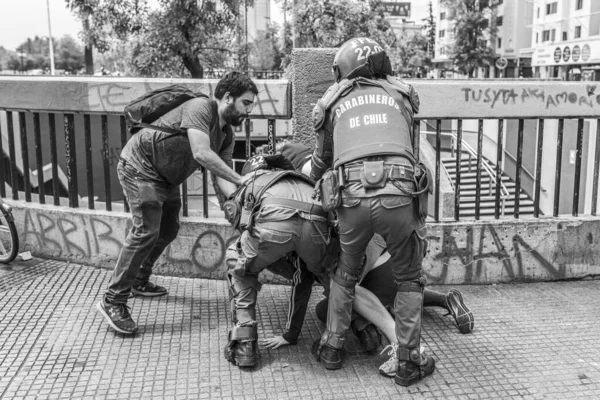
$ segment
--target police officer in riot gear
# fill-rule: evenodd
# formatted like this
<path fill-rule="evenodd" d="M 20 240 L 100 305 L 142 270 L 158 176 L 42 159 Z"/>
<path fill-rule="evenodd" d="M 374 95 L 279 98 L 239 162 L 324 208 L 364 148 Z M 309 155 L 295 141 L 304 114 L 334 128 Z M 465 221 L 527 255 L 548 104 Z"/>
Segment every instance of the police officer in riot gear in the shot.
<path fill-rule="evenodd" d="M 304 288 L 309 298 L 314 276 L 322 282 L 327 279 L 323 269 L 328 251 L 329 235 L 329 225 L 326 212 L 312 197 L 314 182 L 309 178 L 294 170 L 290 162 L 281 155 L 251 158 L 244 166 L 242 174 L 256 176 L 239 188 L 233 197 L 224 204 L 226 216 L 230 223 L 241 231 L 241 235 L 227 250 L 226 259 L 230 289 L 233 328 L 229 333 L 228 343 L 224 351 L 225 359 L 240 367 L 252 367 L 256 364 L 257 352 L 257 335 L 256 308 L 257 294 L 261 287 L 257 277 L 264 269 L 305 282 Z M 308 297 L 303 307 L 293 310 L 297 316 L 293 331 L 287 338 L 288 342 L 295 341 L 300 331 L 308 303 Z M 290 263 L 290 253 L 294 253 L 295 272 L 289 275 L 281 274 L 281 268 L 277 263 Z"/>
<path fill-rule="evenodd" d="M 317 137 L 312 163 L 311 177 L 331 186 L 331 193 L 339 191 L 340 199 L 337 212 L 342 253 L 331 282 L 326 332 L 313 345 L 312 352 L 327 369 L 339 369 L 342 364 L 341 352 L 350 323 L 355 287 L 363 271 L 363 259 L 367 245 L 376 232 L 383 237 L 391 256 L 397 292 L 393 306 L 396 324 L 398 369 L 395 378 L 397 384 L 407 386 L 434 372 L 435 360 L 421 353 L 420 344 L 424 278 L 421 265 L 427 245 L 420 233 L 426 216 L 427 174 L 425 165 L 416 163 L 412 148 L 413 115 L 418 112 L 419 104 L 418 96 L 411 86 L 392 77 L 391 62 L 383 49 L 376 41 L 366 38 L 355 38 L 344 43 L 337 52 L 333 64 L 333 73 L 336 81 L 318 102 L 313 111 L 313 120 Z"/>

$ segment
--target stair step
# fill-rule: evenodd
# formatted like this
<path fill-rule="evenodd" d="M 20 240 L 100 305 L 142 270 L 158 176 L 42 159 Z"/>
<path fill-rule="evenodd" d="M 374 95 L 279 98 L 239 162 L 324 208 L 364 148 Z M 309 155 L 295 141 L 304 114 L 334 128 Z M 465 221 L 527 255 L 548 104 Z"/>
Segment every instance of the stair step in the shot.
<path fill-rule="evenodd" d="M 534 214 L 534 207 L 519 207 L 519 216 L 525 216 Z M 460 209 L 460 218 L 464 217 L 475 216 L 475 209 Z M 495 209 L 490 209 L 484 208 L 486 209 L 480 209 L 479 216 L 491 216 L 495 215 Z M 504 215 L 514 215 L 514 208 L 510 207 L 506 207 L 504 210 Z"/>
<path fill-rule="evenodd" d="M 475 203 L 476 199 L 475 196 L 464 196 L 461 194 L 460 198 L 461 206 L 464 204 Z M 480 196 L 480 204 L 489 203 L 495 203 L 495 196 Z M 534 204 L 533 200 L 532 200 L 526 195 L 522 194 L 519 199 L 521 204 Z M 510 197 L 505 200 L 505 204 L 509 204 L 514 203 L 515 199 L 514 197 Z M 502 202 L 502 199 L 499 200 Z"/>
<path fill-rule="evenodd" d="M 477 177 L 475 173 L 471 173 L 473 174 L 461 174 L 460 179 L 461 184 L 468 183 L 477 183 Z M 486 174 L 482 174 L 480 178 L 480 183 L 489 183 L 490 181 L 494 182 L 493 181 L 490 176 Z M 514 183 L 510 178 L 506 176 L 502 176 L 502 177 L 501 181 L 507 183 Z M 456 177 L 451 175 L 451 177 L 454 182 L 456 181 Z"/>

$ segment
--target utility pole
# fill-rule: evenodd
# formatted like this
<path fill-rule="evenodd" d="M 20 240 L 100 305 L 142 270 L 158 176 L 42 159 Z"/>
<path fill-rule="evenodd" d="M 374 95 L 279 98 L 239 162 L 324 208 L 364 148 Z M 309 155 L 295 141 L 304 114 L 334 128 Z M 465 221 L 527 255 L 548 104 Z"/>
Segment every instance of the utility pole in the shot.
<path fill-rule="evenodd" d="M 249 66 L 248 47 L 248 7 L 247 0 L 245 0 L 245 50 L 244 48 L 245 54 L 245 66 L 246 72 L 248 75 L 249 70 Z"/>
<path fill-rule="evenodd" d="M 51 30 L 51 26 L 50 9 L 49 0 L 46 0 L 47 4 L 48 29 L 49 35 L 48 37 L 50 61 L 50 74 L 53 75 L 55 74 L 54 56 L 53 47 L 53 42 Z"/>

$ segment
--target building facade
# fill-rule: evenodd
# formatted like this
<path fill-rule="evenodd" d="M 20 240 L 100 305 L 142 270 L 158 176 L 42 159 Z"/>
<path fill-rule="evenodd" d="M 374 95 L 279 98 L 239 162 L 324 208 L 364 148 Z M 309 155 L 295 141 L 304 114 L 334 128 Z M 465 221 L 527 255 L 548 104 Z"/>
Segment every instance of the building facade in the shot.
<path fill-rule="evenodd" d="M 487 68 L 479 68 L 476 72 L 476 77 L 485 78 L 493 77 L 502 78 L 531 77 L 533 74 L 531 66 L 531 36 L 533 16 L 533 5 L 531 0 L 504 0 L 489 16 L 490 24 L 497 28 L 496 33 L 486 38 L 490 47 L 495 51 L 497 57 L 493 65 Z M 456 77 L 452 62 L 449 56 L 454 40 L 454 21 L 450 18 L 451 12 L 441 4 L 441 0 L 435 0 L 433 4 L 434 14 L 436 18 L 436 39 L 434 63 L 437 65 L 438 77 Z M 528 48 L 528 52 L 521 51 Z"/>
<path fill-rule="evenodd" d="M 542 78 L 553 78 L 565 80 L 600 80 L 600 0 L 533 0 L 534 6 L 533 42 L 532 65 L 534 69 L 534 76 Z"/>

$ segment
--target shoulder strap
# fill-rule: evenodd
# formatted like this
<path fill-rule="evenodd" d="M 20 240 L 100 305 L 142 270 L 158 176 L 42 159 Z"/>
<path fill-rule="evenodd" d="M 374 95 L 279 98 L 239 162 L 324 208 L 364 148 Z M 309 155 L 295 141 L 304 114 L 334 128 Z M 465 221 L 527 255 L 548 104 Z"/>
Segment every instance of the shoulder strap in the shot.
<path fill-rule="evenodd" d="M 346 94 L 353 86 L 355 82 L 355 79 L 344 79 L 330 86 L 327 91 L 317 102 L 313 110 L 313 118 L 314 128 L 318 131 L 322 126 L 325 119 L 325 114 L 337 100 L 340 97 Z"/>
<path fill-rule="evenodd" d="M 178 134 L 182 134 L 185 132 L 182 130 L 180 130 L 167 127 L 163 127 L 155 125 L 145 123 L 141 122 L 138 122 L 133 125 L 136 127 L 142 128 L 146 128 L 167 133 L 173 134 L 173 135 Z"/>
<path fill-rule="evenodd" d="M 285 177 L 294 177 L 302 180 L 314 187 L 315 183 L 311 178 L 304 175 L 298 172 L 290 170 L 281 170 L 261 175 L 253 181 L 248 184 L 251 188 L 253 184 L 257 187 L 251 191 L 258 203 L 262 197 L 267 190 L 279 180 Z"/>

